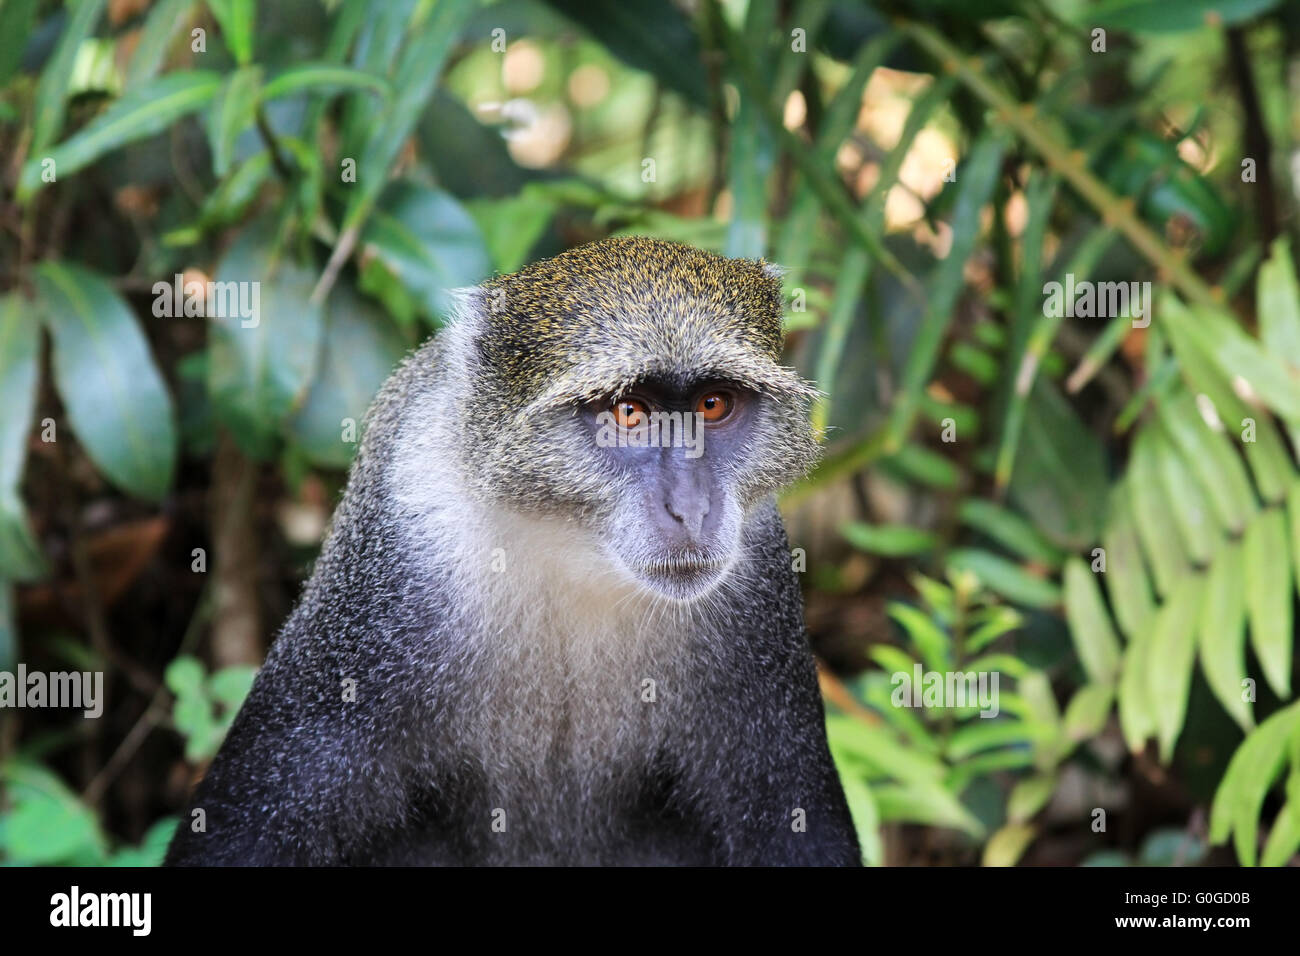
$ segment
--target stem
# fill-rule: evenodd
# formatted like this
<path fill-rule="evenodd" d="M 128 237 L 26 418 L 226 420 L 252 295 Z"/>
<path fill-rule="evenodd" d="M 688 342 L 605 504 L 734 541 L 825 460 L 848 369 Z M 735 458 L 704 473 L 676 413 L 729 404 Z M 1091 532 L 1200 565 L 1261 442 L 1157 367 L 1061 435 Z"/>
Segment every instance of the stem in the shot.
<path fill-rule="evenodd" d="M 759 72 L 752 59 L 748 48 L 725 21 L 717 0 L 709 3 L 709 12 L 714 34 L 720 39 L 736 70 L 745 94 L 755 101 L 772 134 L 792 157 L 807 182 L 835 219 L 889 271 L 897 277 L 909 294 L 921 302 L 925 302 L 925 295 L 919 282 L 884 245 L 880 237 L 871 232 L 834 174 L 826 170 L 818 161 L 812 150 L 800 139 L 784 127 L 782 115 L 765 94 Z"/>
<path fill-rule="evenodd" d="M 938 61 L 944 72 L 951 74 L 994 111 L 997 117 L 1060 174 L 1088 203 L 1098 210 L 1105 222 L 1116 227 L 1137 251 L 1156 267 L 1161 278 L 1172 283 L 1187 299 L 1212 308 L 1221 307 L 1223 293 L 1203 281 L 1190 266 L 1184 254 L 1173 250 L 1138 216 L 1132 199 L 1119 196 L 1088 170 L 1086 154 L 1058 141 L 1035 122 L 1036 109 L 1033 104 L 1017 102 L 983 75 L 979 61 L 974 58 L 965 59 L 958 50 L 936 31 L 925 25 L 901 19 L 895 21 L 898 28 Z"/>

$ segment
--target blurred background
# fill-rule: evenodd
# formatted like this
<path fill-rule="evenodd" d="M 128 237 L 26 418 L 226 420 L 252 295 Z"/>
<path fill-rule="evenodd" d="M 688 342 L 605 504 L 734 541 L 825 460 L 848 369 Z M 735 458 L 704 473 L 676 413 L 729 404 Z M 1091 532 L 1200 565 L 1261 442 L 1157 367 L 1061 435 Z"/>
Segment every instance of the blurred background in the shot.
<path fill-rule="evenodd" d="M 726 0 L 275 0 L 0 0 L 0 672 L 103 672 L 103 712 L 0 706 L 0 862 L 156 864 L 192 783 L 201 775 L 305 580 L 342 487 L 368 401 L 399 358 L 444 323 L 447 290 L 611 234 L 646 234 L 783 265 L 790 361 L 824 390 L 813 419 L 828 448 L 823 466 L 783 500 L 827 704 L 830 738 L 869 863 L 901 865 L 1295 865 L 1300 844 L 1300 705 L 1294 701 L 1295 593 L 1300 578 L 1300 302 L 1290 241 L 1300 181 L 1300 4 L 1275 0 Z M 997 673 L 998 717 L 973 707 L 895 706 L 895 673 Z M 259 283 L 260 322 L 252 327 L 208 300 L 207 281 Z M 1125 305 L 1104 287 L 1092 282 L 1151 291 Z"/>

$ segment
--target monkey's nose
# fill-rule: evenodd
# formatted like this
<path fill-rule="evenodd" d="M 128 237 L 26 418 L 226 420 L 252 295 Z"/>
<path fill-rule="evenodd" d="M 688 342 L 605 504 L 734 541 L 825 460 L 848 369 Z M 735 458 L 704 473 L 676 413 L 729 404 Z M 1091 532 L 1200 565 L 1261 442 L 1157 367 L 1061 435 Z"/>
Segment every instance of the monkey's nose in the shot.
<path fill-rule="evenodd" d="M 674 468 L 665 475 L 660 489 L 665 511 L 671 517 L 667 530 L 670 538 L 687 538 L 682 544 L 699 544 L 705 520 L 710 510 L 710 491 L 707 474 L 697 467 Z"/>
<path fill-rule="evenodd" d="M 683 525 L 692 538 L 698 540 L 702 529 L 704 519 L 710 509 L 708 500 L 697 495 L 689 495 L 684 502 L 672 499 L 665 500 L 665 508 L 674 520 Z"/>

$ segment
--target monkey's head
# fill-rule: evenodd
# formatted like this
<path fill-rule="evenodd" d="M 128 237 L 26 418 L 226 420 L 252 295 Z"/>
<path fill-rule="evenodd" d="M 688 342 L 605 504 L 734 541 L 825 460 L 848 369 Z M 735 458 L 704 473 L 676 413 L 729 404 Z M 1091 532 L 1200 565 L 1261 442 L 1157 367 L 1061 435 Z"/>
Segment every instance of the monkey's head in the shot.
<path fill-rule="evenodd" d="M 743 522 L 753 506 L 812 467 L 819 451 L 806 415 L 815 390 L 779 362 L 782 348 L 781 286 L 777 270 L 761 262 L 729 259 L 674 243 L 643 238 L 620 238 L 591 243 L 474 289 L 468 399 L 459 411 L 465 442 L 466 479 L 478 497 L 494 506 L 576 522 L 605 559 L 649 592 L 683 602 L 707 594 L 723 577 L 740 552 Z"/>

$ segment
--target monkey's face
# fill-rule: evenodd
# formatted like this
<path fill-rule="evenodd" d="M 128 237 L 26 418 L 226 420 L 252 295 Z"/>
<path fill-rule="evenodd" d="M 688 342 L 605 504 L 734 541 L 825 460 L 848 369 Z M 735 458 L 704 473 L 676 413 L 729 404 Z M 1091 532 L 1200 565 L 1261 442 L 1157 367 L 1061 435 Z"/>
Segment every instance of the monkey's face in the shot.
<path fill-rule="evenodd" d="M 745 440 L 763 411 L 761 395 L 726 381 L 701 381 L 682 387 L 646 380 L 618 395 L 582 405 L 579 418 L 588 431 L 594 457 L 606 478 L 610 508 L 599 509 L 610 556 L 643 587 L 673 600 L 689 600 L 707 593 L 722 579 L 736 558 L 744 507 L 739 481 L 746 456 Z"/>
<path fill-rule="evenodd" d="M 815 389 L 781 364 L 781 284 L 776 271 L 759 262 L 729 259 L 659 240 L 619 238 L 584 246 L 499 279 L 478 291 L 471 354 L 473 396 L 462 411 L 467 479 L 483 498 L 524 513 L 548 515 L 572 530 L 581 529 L 600 568 L 651 594 L 682 602 L 701 598 L 721 583 L 740 555 L 746 515 L 762 500 L 808 470 L 818 457 L 806 410 Z"/>
<path fill-rule="evenodd" d="M 510 510 L 548 517 L 581 536 L 563 535 L 565 542 L 585 541 L 587 554 L 569 554 L 570 543 L 556 549 L 554 562 L 586 576 L 596 567 L 601 578 L 610 573 L 653 597 L 686 603 L 706 596 L 724 580 L 741 554 L 746 516 L 767 497 L 808 471 L 819 452 L 809 425 L 805 395 L 771 392 L 716 375 L 647 375 L 593 400 L 582 397 L 506 419 L 481 419 L 473 445 L 498 450 L 477 458 L 472 478 L 483 493 Z M 510 462 L 508 470 L 493 463 Z"/>
<path fill-rule="evenodd" d="M 588 447 L 573 467 L 600 479 L 589 490 L 597 496 L 586 509 L 611 562 L 652 594 L 676 601 L 691 601 L 710 593 L 725 577 L 741 553 L 742 530 L 747 511 L 768 494 L 803 470 L 808 461 L 807 426 L 799 408 L 788 408 L 774 398 L 726 379 L 707 378 L 682 381 L 644 379 L 617 394 L 579 405 L 575 425 L 583 433 Z"/>

